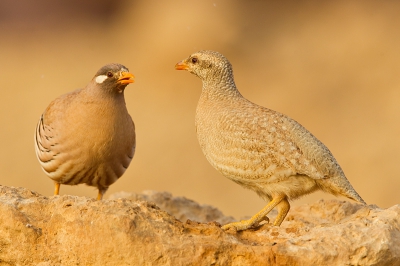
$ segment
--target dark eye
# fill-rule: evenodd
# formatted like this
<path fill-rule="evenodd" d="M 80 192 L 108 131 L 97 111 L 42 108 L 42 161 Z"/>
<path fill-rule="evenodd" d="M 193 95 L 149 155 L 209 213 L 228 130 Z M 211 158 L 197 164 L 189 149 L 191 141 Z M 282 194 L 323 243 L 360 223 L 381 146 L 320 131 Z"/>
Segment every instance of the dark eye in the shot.
<path fill-rule="evenodd" d="M 111 72 L 107 72 L 107 77 L 113 77 L 113 73 Z"/>
<path fill-rule="evenodd" d="M 191 60 L 192 63 L 196 64 L 198 61 L 199 60 L 195 57 L 194 56 Z"/>

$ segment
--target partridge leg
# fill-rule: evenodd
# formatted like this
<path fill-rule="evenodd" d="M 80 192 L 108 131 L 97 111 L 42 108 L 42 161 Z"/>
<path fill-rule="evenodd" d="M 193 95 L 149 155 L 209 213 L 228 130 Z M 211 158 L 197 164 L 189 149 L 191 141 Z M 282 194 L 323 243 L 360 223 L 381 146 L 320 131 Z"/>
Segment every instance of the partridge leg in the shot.
<path fill-rule="evenodd" d="M 98 193 L 97 200 L 102 200 L 103 195 L 102 190 L 99 189 Z"/>
<path fill-rule="evenodd" d="M 54 195 L 59 195 L 60 183 L 55 182 L 55 186 Z"/>
<path fill-rule="evenodd" d="M 231 228 L 235 229 L 237 231 L 245 230 L 256 226 L 262 221 L 265 220 L 266 215 L 275 207 L 284 200 L 286 201 L 283 206 L 289 205 L 289 204 L 286 199 L 286 195 L 280 195 L 275 197 L 263 208 L 263 209 L 248 220 L 244 220 L 239 222 L 230 223 L 223 226 L 222 227 L 223 230 L 227 230 Z M 286 215 L 289 208 L 281 208 L 283 209 L 279 209 L 277 220 L 278 220 L 279 224 L 276 223 L 277 221 L 274 222 L 274 225 L 278 225 L 282 222 Z"/>
<path fill-rule="evenodd" d="M 290 205 L 287 199 L 288 198 L 284 198 L 278 205 L 277 203 L 278 214 L 274 222 L 274 226 L 280 226 L 283 221 L 285 218 L 287 214 L 290 209 Z"/>
<path fill-rule="evenodd" d="M 102 200 L 104 194 L 105 194 L 108 189 L 108 187 L 106 188 L 100 188 L 98 189 L 98 193 L 97 200 Z"/>

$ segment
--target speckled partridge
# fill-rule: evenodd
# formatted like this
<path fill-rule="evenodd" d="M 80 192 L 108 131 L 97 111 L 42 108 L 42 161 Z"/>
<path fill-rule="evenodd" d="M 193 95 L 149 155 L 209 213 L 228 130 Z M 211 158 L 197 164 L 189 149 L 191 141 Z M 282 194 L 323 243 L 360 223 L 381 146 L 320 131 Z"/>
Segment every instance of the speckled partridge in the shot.
<path fill-rule="evenodd" d="M 199 77 L 203 83 L 201 95 L 197 106 L 195 122 L 198 140 L 202 150 L 210 164 L 228 178 L 244 187 L 255 191 L 260 197 L 269 202 L 261 211 L 248 220 L 224 225 L 223 229 L 243 230 L 258 226 L 261 221 L 269 219 L 265 216 L 274 208 L 278 208 L 278 214 L 273 225 L 279 226 L 286 216 L 290 208 L 289 201 L 318 190 L 322 190 L 335 195 L 341 195 L 361 203 L 366 204 L 346 178 L 341 168 L 327 147 L 296 121 L 280 113 L 255 104 L 244 98 L 237 89 L 234 80 L 232 67 L 229 61 L 220 53 L 212 51 L 198 51 L 174 66 L 178 70 L 185 70 Z"/>
<path fill-rule="evenodd" d="M 127 85 L 134 82 L 134 76 L 121 64 L 110 64 L 101 68 L 86 87 L 63 95 L 51 102 L 40 118 L 35 132 L 35 148 L 38 159 L 44 171 L 55 183 L 55 195 L 59 194 L 60 184 L 75 185 L 84 183 L 98 188 L 98 200 L 102 199 L 103 195 L 111 184 L 118 180 L 128 167 L 134 155 L 136 142 L 134 124 L 127 110 L 124 97 L 124 90 Z"/>

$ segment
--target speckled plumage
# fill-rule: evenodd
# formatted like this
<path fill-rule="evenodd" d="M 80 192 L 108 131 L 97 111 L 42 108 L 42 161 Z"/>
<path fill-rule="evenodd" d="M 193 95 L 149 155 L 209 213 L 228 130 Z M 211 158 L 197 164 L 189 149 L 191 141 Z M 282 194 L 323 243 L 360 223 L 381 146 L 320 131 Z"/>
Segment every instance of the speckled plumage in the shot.
<path fill-rule="evenodd" d="M 221 54 L 211 51 L 198 51 L 176 65 L 176 69 L 186 70 L 200 78 L 203 82 L 202 90 L 196 111 L 196 127 L 197 135 L 201 148 L 207 159 L 217 170 L 230 179 L 246 188 L 253 190 L 261 197 L 270 203 L 261 211 L 249 220 L 225 225 L 224 229 L 234 228 L 239 231 L 258 225 L 274 207 L 278 207 L 278 216 L 274 224 L 279 226 L 285 217 L 290 207 L 288 200 L 294 199 L 318 190 L 322 190 L 335 195 L 341 195 L 359 202 L 365 204 L 346 178 L 341 168 L 327 147 L 296 121 L 280 113 L 253 103 L 244 98 L 238 91 L 234 82 L 232 67 L 229 61 Z"/>
<path fill-rule="evenodd" d="M 36 153 L 43 170 L 55 183 L 55 194 L 58 194 L 60 184 L 75 185 L 84 183 L 99 189 L 98 199 L 102 198 L 108 187 L 116 181 L 127 169 L 134 155 L 136 141 L 134 124 L 126 108 L 124 96 L 124 90 L 127 85 L 132 82 L 133 75 L 129 73 L 127 68 L 119 64 L 110 64 L 101 68 L 89 84 L 84 88 L 63 95 L 51 102 L 39 120 L 35 134 L 35 147 Z"/>

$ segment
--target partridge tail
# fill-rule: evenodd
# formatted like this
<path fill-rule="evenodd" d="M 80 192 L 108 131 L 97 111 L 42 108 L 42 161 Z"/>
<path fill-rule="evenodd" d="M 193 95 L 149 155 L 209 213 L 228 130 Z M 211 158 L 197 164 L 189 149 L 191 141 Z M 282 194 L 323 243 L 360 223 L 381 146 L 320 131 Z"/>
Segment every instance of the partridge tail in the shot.
<path fill-rule="evenodd" d="M 340 176 L 329 178 L 321 179 L 317 180 L 317 182 L 320 188 L 324 191 L 337 196 L 340 195 L 348 198 L 358 202 L 364 205 L 368 205 L 355 190 L 345 176 L 343 175 L 344 176 Z"/>

